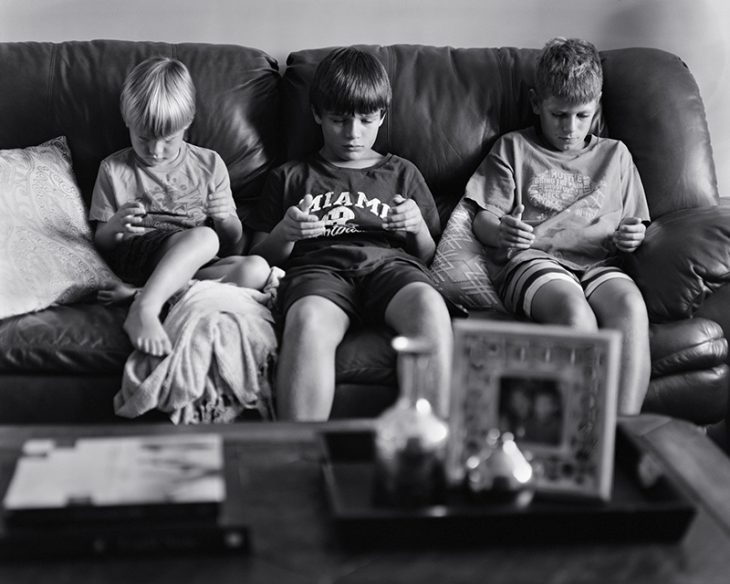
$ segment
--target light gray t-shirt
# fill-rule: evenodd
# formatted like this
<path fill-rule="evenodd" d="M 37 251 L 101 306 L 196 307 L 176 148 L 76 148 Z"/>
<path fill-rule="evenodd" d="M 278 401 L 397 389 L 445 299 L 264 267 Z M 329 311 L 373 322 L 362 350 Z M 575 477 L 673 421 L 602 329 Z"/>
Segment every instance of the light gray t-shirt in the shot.
<path fill-rule="evenodd" d="M 633 216 L 648 222 L 649 213 L 644 190 L 637 170 L 626 146 L 620 141 L 590 135 L 584 148 L 579 151 L 563 152 L 549 148 L 533 127 L 501 136 L 467 184 L 465 196 L 480 208 L 500 218 L 522 203 L 525 208 L 521 219 L 534 227 L 535 240 L 531 248 L 517 253 L 510 263 L 537 258 L 552 257 L 570 269 L 580 270 L 606 262 L 617 254 L 611 238 L 623 218 Z M 494 248 L 488 248 L 488 260 L 497 267 L 504 265 L 506 258 Z"/>
<path fill-rule="evenodd" d="M 224 162 L 215 151 L 183 142 L 180 155 L 168 165 L 153 167 L 145 166 L 139 159 L 131 147 L 117 152 L 104 159 L 101 163 L 93 193 L 89 216 L 92 221 L 108 221 L 124 203 L 140 200 L 147 212 L 141 225 L 147 228 L 164 230 L 200 226 L 206 222 L 206 200 L 209 195 L 220 192 L 226 193 L 232 198 L 229 175 Z"/>

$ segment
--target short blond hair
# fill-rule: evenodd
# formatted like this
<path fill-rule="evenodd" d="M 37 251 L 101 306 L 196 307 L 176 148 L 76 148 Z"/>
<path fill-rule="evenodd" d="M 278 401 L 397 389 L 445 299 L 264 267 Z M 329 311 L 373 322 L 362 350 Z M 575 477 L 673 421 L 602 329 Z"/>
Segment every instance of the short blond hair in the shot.
<path fill-rule="evenodd" d="M 537 65 L 535 89 L 539 99 L 543 100 L 553 96 L 574 103 L 586 103 L 600 97 L 602 89 L 603 77 L 602 67 L 599 54 L 595 46 L 591 43 L 582 39 L 557 37 L 547 43 L 540 54 Z"/>
<path fill-rule="evenodd" d="M 156 137 L 170 136 L 186 128 L 192 123 L 195 113 L 196 90 L 188 69 L 182 62 L 171 58 L 158 56 L 149 58 L 138 64 L 127 76 L 123 85 L 120 100 L 121 114 L 127 126 L 139 133 L 143 133 Z"/>

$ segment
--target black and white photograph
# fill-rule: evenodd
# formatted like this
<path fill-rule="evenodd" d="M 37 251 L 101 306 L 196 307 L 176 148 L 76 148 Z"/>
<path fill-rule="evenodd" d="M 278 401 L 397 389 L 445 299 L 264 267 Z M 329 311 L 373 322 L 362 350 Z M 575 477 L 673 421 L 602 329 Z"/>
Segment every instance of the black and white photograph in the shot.
<path fill-rule="evenodd" d="M 712 0 L 0 0 L 0 584 L 407 583 L 605 582 L 725 583 L 730 568 L 730 103 L 730 1 Z M 111 506 L 98 505 L 99 493 L 113 493 Z"/>

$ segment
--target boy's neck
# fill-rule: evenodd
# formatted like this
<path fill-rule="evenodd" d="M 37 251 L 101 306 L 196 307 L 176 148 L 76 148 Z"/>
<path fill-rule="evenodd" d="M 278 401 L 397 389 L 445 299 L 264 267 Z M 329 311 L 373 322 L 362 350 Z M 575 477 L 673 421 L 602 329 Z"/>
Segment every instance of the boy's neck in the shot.
<path fill-rule="evenodd" d="M 374 150 L 371 150 L 354 160 L 346 160 L 334 159 L 328 155 L 328 153 L 325 148 L 319 150 L 319 154 L 323 160 L 332 165 L 340 168 L 357 169 L 365 169 L 377 165 L 385 156 Z"/>

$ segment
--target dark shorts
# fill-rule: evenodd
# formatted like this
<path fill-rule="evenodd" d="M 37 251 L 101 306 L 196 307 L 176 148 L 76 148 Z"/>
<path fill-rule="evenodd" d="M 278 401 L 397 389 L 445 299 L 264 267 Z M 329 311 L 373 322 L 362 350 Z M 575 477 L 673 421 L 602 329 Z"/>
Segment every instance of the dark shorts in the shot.
<path fill-rule="evenodd" d="M 339 272 L 323 266 L 303 266 L 288 271 L 286 276 L 280 283 L 275 311 L 276 320 L 281 324 L 290 307 L 302 297 L 314 295 L 328 299 L 344 311 L 355 325 L 383 322 L 386 309 L 393 298 L 400 290 L 409 284 L 417 282 L 423 282 L 433 287 L 433 281 L 424 268 L 410 261 L 399 258 L 393 258 L 362 274 L 351 274 Z"/>
<path fill-rule="evenodd" d="M 183 228 L 170 230 L 154 230 L 142 235 L 128 238 L 118 243 L 112 251 L 104 255 L 104 258 L 112 269 L 123 281 L 136 286 L 143 286 L 154 270 L 160 258 L 158 253 L 167 239 L 173 235 L 183 230 Z"/>

